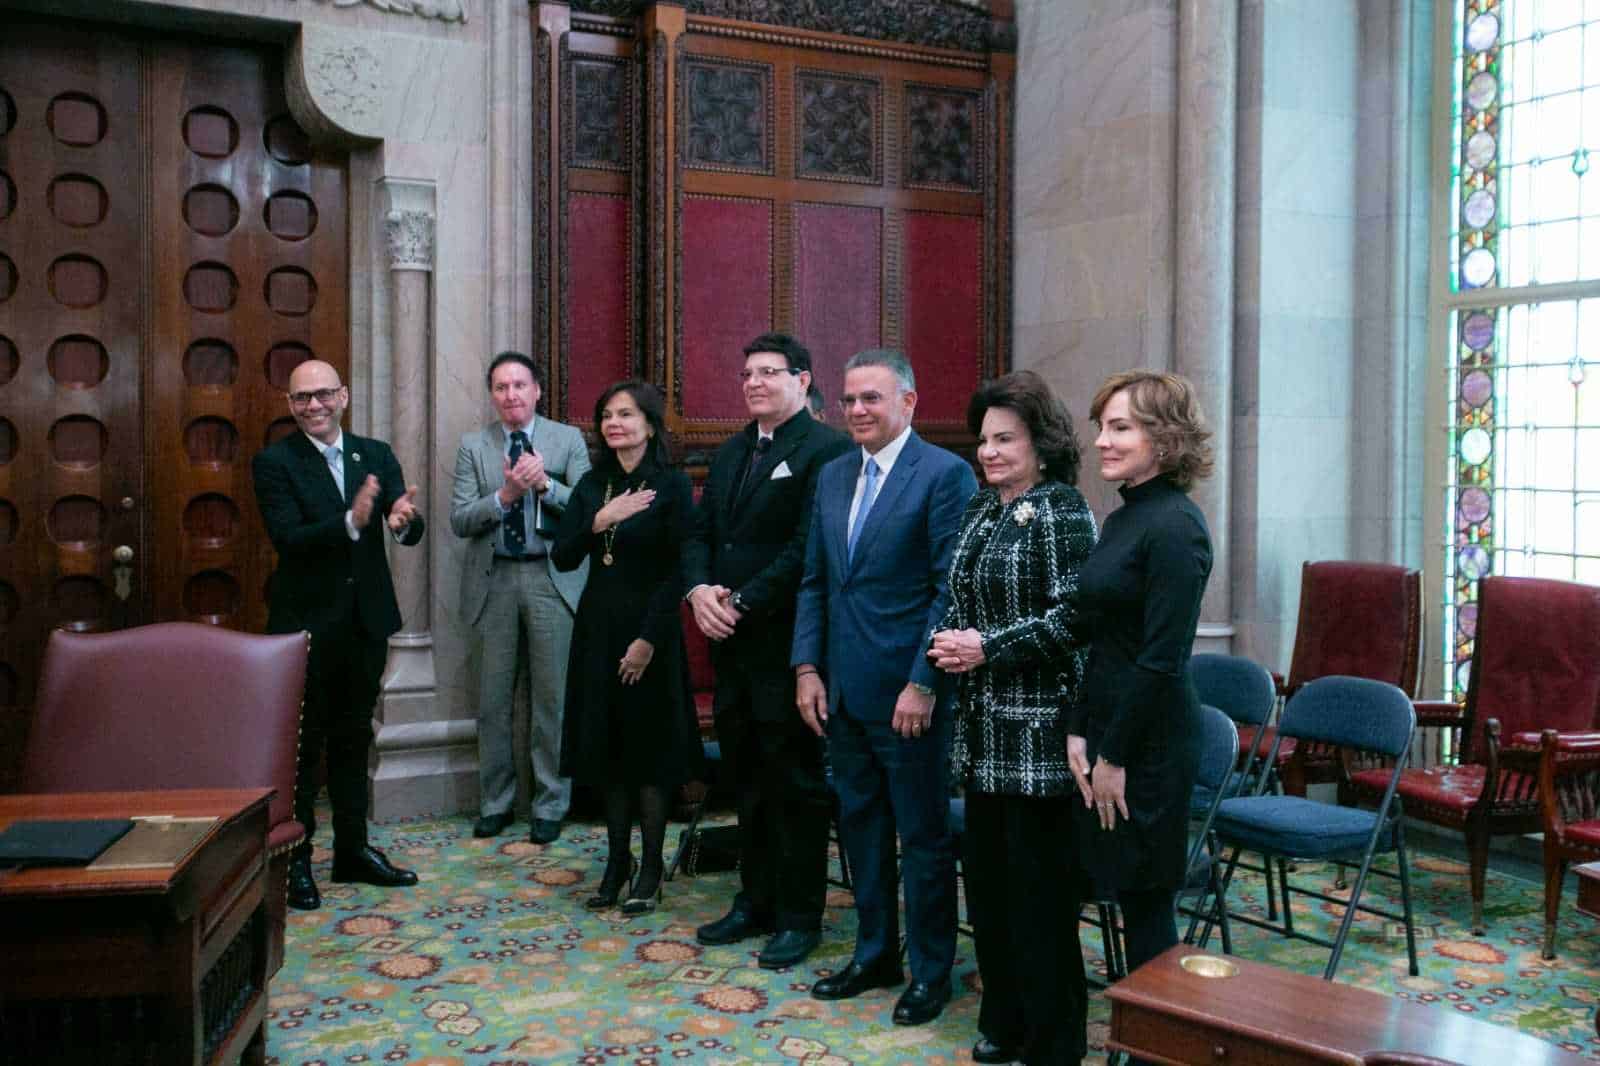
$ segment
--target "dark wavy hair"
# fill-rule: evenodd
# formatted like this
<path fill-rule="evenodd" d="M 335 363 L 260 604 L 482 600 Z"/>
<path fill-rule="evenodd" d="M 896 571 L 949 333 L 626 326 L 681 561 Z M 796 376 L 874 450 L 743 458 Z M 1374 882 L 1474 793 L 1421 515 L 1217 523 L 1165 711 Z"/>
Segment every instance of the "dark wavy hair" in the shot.
<path fill-rule="evenodd" d="M 966 418 L 968 427 L 975 436 L 979 436 L 984 417 L 989 409 L 998 407 L 1013 411 L 1026 426 L 1039 462 L 1042 478 L 1076 486 L 1081 460 L 1080 447 L 1068 411 L 1041 376 L 1023 369 L 983 383 L 969 401 Z"/>
<path fill-rule="evenodd" d="M 1135 369 L 1112 375 L 1102 385 L 1091 402 L 1090 416 L 1097 424 L 1105 407 L 1116 393 L 1127 390 L 1130 412 L 1155 445 L 1160 469 L 1178 488 L 1187 491 L 1199 480 L 1210 477 L 1214 469 L 1212 438 L 1193 383 L 1181 375 L 1145 369 Z"/>
<path fill-rule="evenodd" d="M 665 420 L 664 398 L 656 387 L 641 380 L 631 379 L 611 384 L 595 402 L 593 423 L 596 442 L 593 452 L 594 465 L 619 471 L 620 465 L 613 451 L 605 442 L 601 428 L 602 414 L 606 406 L 619 393 L 627 392 L 637 405 L 654 432 L 646 446 L 645 459 L 661 467 L 669 466 L 671 462 L 671 450 Z"/>

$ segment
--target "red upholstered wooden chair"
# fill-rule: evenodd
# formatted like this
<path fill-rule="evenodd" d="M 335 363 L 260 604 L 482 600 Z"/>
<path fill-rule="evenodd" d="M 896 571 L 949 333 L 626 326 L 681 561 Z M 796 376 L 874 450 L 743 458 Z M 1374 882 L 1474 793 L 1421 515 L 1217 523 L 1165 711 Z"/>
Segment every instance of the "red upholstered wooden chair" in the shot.
<path fill-rule="evenodd" d="M 1484 887 L 1491 837 L 1538 832 L 1542 826 L 1538 792 L 1539 736 L 1546 728 L 1568 733 L 1600 728 L 1600 588 L 1548 579 L 1490 576 L 1481 580 L 1473 657 L 1465 703 L 1418 701 L 1417 724 L 1459 730 L 1459 756 L 1454 763 L 1406 768 L 1397 787 L 1406 815 L 1464 833 L 1469 849 L 1473 933 L 1482 934 Z M 1388 772 L 1369 768 L 1352 775 L 1352 791 L 1361 803 L 1376 802 Z"/>
<path fill-rule="evenodd" d="M 24 756 L 20 790 L 36 793 L 266 787 L 276 790 L 269 806 L 268 975 L 276 972 L 283 959 L 288 853 L 305 835 L 293 814 L 293 795 L 308 647 L 305 633 L 261 637 L 194 623 L 167 623 L 99 634 L 52 633 L 44 655 L 34 717 Z"/>
<path fill-rule="evenodd" d="M 1420 676 L 1421 608 L 1421 572 L 1396 565 L 1362 562 L 1324 561 L 1304 563 L 1296 638 L 1287 679 L 1275 675 L 1282 696 L 1286 699 L 1308 682 L 1324 676 L 1350 676 L 1386 682 L 1415 698 Z M 1285 792 L 1304 796 L 1306 784 L 1343 782 L 1338 753 L 1326 744 L 1305 741 L 1279 757 Z M 1256 743 L 1263 752 L 1271 743 L 1270 731 Z M 1254 737 L 1241 728 L 1241 741 L 1248 745 Z"/>
<path fill-rule="evenodd" d="M 1541 755 L 1538 787 L 1543 831 L 1545 929 L 1543 943 L 1543 958 L 1555 958 L 1555 931 L 1564 879 L 1569 864 L 1600 861 L 1600 732 L 1561 733 L 1547 729 L 1541 736 Z M 1514 739 L 1520 743 L 1526 736 L 1520 735 Z"/>

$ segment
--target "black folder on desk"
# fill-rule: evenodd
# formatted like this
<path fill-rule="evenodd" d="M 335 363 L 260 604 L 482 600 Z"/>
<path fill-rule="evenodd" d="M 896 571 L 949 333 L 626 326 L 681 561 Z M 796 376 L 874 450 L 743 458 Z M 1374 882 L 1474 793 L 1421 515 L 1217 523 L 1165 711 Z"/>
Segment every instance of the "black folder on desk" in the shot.
<path fill-rule="evenodd" d="M 126 818 L 107 819 L 47 820 L 27 820 L 15 822 L 0 832 L 0 867 L 65 866 L 81 866 L 90 863 L 111 845 L 134 827 L 134 821 Z"/>

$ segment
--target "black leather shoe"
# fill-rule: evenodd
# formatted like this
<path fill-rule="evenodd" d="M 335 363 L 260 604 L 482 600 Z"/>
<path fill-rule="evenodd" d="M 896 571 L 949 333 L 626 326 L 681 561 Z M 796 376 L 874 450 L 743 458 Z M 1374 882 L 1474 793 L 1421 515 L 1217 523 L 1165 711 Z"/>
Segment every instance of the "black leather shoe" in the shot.
<path fill-rule="evenodd" d="M 820 933 L 808 930 L 782 930 L 772 937 L 758 955 L 759 968 L 776 970 L 795 965 L 804 960 L 820 943 Z"/>
<path fill-rule="evenodd" d="M 347 854 L 335 854 L 330 880 L 341 883 L 359 882 L 384 887 L 399 887 L 415 885 L 418 879 L 413 871 L 397 867 L 391 864 L 382 852 L 370 846 L 364 846 L 358 851 Z"/>
<path fill-rule="evenodd" d="M 754 936 L 773 932 L 773 923 L 768 919 L 763 919 L 740 907 L 734 907 L 721 918 L 700 926 L 696 931 L 696 940 L 704 946 L 717 946 L 735 943 Z"/>
<path fill-rule="evenodd" d="M 530 835 L 530 842 L 537 844 L 546 845 L 552 843 L 560 837 L 562 826 L 561 821 L 534 818 L 531 822 Z"/>
<path fill-rule="evenodd" d="M 1020 1058 L 1020 1049 L 997 1043 L 986 1037 L 981 1037 L 973 1046 L 971 1053 L 973 1062 L 992 1066 L 1014 1062 Z"/>
<path fill-rule="evenodd" d="M 482 815 L 475 822 L 472 830 L 474 838 L 489 838 L 499 835 L 513 820 L 514 816 L 511 810 L 495 814 Z"/>
<path fill-rule="evenodd" d="M 320 894 L 312 874 L 309 857 L 297 857 L 290 860 L 288 867 L 286 898 L 288 907 L 299 910 L 312 910 L 319 909 L 321 905 Z"/>
<path fill-rule="evenodd" d="M 835 1000 L 852 998 L 874 988 L 891 987 L 902 983 L 904 976 L 896 961 L 876 962 L 864 968 L 853 960 L 846 968 L 838 973 L 818 980 L 812 987 L 811 993 L 814 999 Z"/>
<path fill-rule="evenodd" d="M 894 1024 L 905 1026 L 923 1025 L 937 1018 L 951 997 L 951 986 L 948 978 L 937 982 L 913 982 L 900 997 L 893 1012 Z"/>

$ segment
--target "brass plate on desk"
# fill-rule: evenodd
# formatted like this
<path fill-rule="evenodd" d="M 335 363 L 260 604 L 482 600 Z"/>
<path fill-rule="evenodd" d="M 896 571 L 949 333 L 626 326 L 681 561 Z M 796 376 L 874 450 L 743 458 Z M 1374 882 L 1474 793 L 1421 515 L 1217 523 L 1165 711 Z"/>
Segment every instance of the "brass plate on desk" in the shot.
<path fill-rule="evenodd" d="M 1238 975 L 1239 970 L 1236 964 L 1226 959 L 1214 956 L 1196 954 L 1182 957 L 1179 961 L 1179 966 L 1188 973 L 1207 978 L 1230 978 Z"/>
<path fill-rule="evenodd" d="M 176 867 L 191 853 L 218 820 L 214 817 L 135 816 L 133 828 L 89 865 L 88 870 L 126 870 Z"/>

